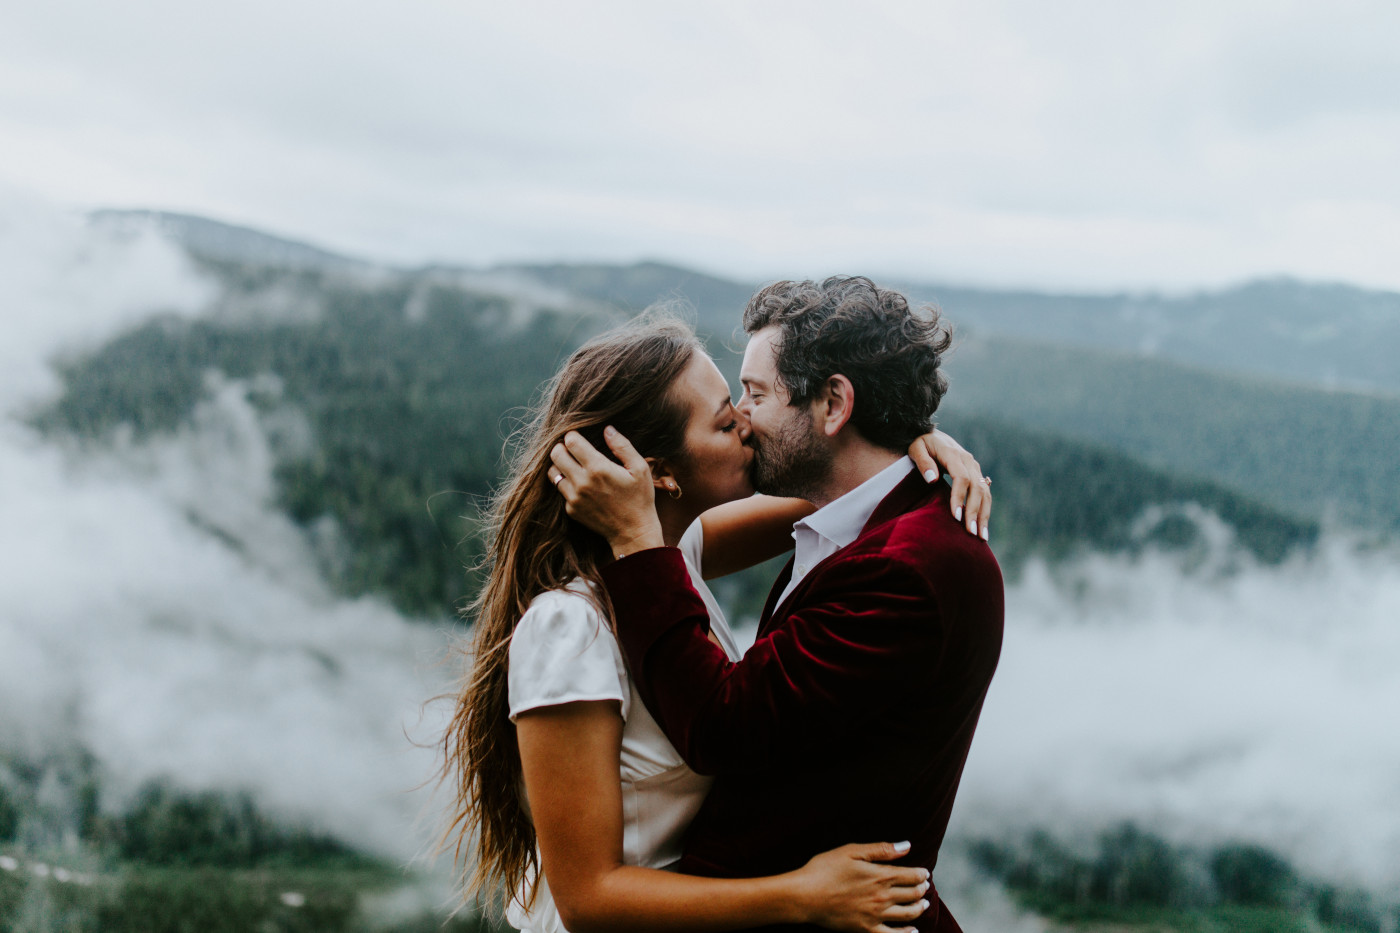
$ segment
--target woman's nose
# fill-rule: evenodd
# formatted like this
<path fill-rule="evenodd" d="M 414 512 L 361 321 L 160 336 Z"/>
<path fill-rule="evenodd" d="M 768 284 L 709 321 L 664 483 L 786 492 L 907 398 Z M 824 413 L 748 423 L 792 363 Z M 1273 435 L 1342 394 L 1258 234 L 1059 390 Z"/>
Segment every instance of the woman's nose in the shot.
<path fill-rule="evenodd" d="M 736 419 L 738 422 L 738 432 L 742 443 L 746 442 L 751 434 L 751 423 L 747 412 L 744 409 L 740 408 L 736 410 Z"/>

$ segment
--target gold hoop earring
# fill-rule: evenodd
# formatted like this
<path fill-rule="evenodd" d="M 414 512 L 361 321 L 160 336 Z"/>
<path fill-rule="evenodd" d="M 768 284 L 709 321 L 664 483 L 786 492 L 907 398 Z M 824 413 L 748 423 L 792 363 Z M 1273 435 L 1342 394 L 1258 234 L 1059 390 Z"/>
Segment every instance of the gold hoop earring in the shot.
<path fill-rule="evenodd" d="M 678 484 L 668 487 L 668 494 L 671 499 L 678 500 L 682 497 L 683 493 Z"/>

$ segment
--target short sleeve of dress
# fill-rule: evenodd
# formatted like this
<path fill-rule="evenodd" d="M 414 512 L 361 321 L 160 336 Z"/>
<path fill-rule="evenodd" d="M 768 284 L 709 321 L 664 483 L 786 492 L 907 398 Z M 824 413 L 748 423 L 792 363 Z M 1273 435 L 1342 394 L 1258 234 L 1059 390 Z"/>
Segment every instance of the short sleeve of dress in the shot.
<path fill-rule="evenodd" d="M 691 567 L 698 572 L 702 570 L 703 546 L 704 548 L 703 527 L 701 520 L 697 518 L 682 536 L 677 546 Z"/>
<path fill-rule="evenodd" d="M 545 593 L 534 600 L 517 625 L 510 644 L 508 686 L 509 714 L 511 721 L 527 710 L 579 701 L 618 700 L 622 716 L 625 721 L 630 710 L 630 683 L 617 639 L 592 603 L 582 594 L 565 590 Z"/>

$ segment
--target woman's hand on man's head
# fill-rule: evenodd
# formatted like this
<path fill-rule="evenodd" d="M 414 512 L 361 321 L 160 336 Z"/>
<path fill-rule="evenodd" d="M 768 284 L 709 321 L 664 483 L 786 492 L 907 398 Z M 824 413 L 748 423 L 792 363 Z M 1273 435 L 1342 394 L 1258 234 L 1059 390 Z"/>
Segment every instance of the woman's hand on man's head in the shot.
<path fill-rule="evenodd" d="M 571 431 L 551 451 L 552 467 L 548 470 L 549 478 L 564 498 L 568 515 L 604 537 L 618 558 L 649 548 L 664 546 L 665 542 L 655 509 L 653 480 L 650 465 L 621 434 L 610 426 L 604 430 L 605 442 L 622 463 L 615 463 L 596 449 L 580 434 Z"/>

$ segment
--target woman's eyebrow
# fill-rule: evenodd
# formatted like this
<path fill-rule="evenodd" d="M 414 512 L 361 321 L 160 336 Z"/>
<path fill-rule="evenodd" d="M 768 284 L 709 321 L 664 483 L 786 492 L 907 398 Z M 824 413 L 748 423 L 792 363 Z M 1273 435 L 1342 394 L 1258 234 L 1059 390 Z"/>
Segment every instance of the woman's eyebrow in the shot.
<path fill-rule="evenodd" d="M 723 414 L 726 408 L 732 405 L 732 400 L 727 394 L 726 396 L 717 408 L 714 416 L 717 418 Z"/>

